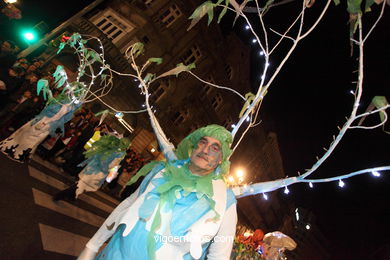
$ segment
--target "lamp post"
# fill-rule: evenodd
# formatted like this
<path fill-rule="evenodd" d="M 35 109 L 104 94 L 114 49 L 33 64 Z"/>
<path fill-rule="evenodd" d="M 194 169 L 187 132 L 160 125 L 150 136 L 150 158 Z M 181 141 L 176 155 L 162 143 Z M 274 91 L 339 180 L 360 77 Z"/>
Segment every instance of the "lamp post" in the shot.
<path fill-rule="evenodd" d="M 245 170 L 241 168 L 239 168 L 235 171 L 235 175 L 229 175 L 227 178 L 227 179 L 229 186 L 234 186 L 241 185 L 244 180 L 245 172 Z"/>

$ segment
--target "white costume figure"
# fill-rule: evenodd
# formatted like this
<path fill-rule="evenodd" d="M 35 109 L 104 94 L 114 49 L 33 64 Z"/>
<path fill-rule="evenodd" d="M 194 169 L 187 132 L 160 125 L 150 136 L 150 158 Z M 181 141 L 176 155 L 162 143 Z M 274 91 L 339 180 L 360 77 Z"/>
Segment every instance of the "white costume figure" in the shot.
<path fill-rule="evenodd" d="M 61 191 L 52 197 L 54 201 L 66 199 L 74 200 L 81 194 L 86 191 L 97 191 L 103 184 L 109 174 L 112 179 L 116 177 L 119 165 L 123 158 L 130 143 L 129 138 L 121 138 L 111 135 L 105 135 L 97 141 L 84 153 L 87 159 L 78 166 L 86 165 L 80 173 L 78 181 L 66 189 Z"/>
<path fill-rule="evenodd" d="M 130 142 L 127 138 L 120 138 L 110 135 L 105 135 L 93 144 L 92 147 L 87 150 L 85 154 L 88 159 L 79 166 L 86 165 L 79 174 L 79 180 L 77 184 L 77 188 L 75 192 L 76 198 L 85 191 L 97 191 L 102 186 L 108 175 L 113 179 L 117 176 L 117 172 L 120 163 L 124 157 Z"/>
<path fill-rule="evenodd" d="M 38 146 L 49 134 L 54 135 L 57 128 L 61 128 L 63 133 L 64 124 L 70 120 L 73 116 L 74 111 L 80 106 L 73 103 L 60 104 L 56 103 L 48 105 L 33 119 L 25 124 L 11 135 L 0 143 L 0 150 L 11 159 L 21 162 L 23 162 L 29 158 L 35 151 Z"/>
<path fill-rule="evenodd" d="M 235 195 L 226 186 L 221 175 L 228 172 L 231 140 L 231 134 L 221 126 L 212 125 L 197 130 L 188 136 L 180 143 L 176 152 L 178 158 L 183 160 L 160 162 L 153 162 L 143 167 L 135 177 L 133 181 L 142 175 L 147 175 L 138 190 L 118 206 L 107 219 L 99 230 L 87 244 L 79 259 L 147 259 L 205 259 L 229 259 L 234 239 L 237 219 Z M 96 257 L 98 250 L 109 237 L 113 237 L 101 253 Z"/>

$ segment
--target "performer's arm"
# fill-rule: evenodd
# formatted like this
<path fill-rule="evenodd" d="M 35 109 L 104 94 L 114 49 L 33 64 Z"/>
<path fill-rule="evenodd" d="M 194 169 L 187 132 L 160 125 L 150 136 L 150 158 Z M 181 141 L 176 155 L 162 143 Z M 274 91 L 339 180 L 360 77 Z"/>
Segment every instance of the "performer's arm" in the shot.
<path fill-rule="evenodd" d="M 109 216 L 95 234 L 89 241 L 86 245 L 85 249 L 83 251 L 77 259 L 80 260 L 90 260 L 94 259 L 99 249 L 103 244 L 108 239 L 115 233 L 115 229 L 111 227 L 117 222 L 117 216 L 131 206 L 134 202 L 138 196 L 139 192 L 139 187 L 133 194 L 119 204 Z"/>
<path fill-rule="evenodd" d="M 225 213 L 219 230 L 217 234 L 214 238 L 209 248 L 207 256 L 207 260 L 229 260 L 233 246 L 236 229 L 237 219 L 236 203 L 233 203 L 228 209 Z"/>

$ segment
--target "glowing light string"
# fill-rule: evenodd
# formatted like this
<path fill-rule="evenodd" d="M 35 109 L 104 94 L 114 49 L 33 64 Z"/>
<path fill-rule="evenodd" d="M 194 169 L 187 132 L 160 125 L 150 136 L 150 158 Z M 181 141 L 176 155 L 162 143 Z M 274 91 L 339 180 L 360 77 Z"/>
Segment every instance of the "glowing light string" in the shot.
<path fill-rule="evenodd" d="M 286 179 L 280 179 L 272 181 L 262 182 L 245 186 L 241 186 L 233 187 L 232 190 L 238 199 L 239 198 L 274 191 L 282 188 L 286 189 L 290 185 L 298 183 L 323 183 L 337 181 L 347 179 L 351 177 L 367 173 L 377 172 L 390 170 L 390 166 L 382 166 L 384 167 L 379 167 L 361 170 L 343 175 L 341 175 L 329 178 L 317 179 L 306 179 L 301 176 L 285 178 Z"/>

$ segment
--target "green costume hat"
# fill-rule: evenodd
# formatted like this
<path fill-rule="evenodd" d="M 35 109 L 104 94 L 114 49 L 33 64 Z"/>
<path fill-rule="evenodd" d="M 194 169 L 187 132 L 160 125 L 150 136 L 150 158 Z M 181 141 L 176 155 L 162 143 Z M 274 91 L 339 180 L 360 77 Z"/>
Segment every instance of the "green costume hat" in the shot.
<path fill-rule="evenodd" d="M 103 159 L 104 158 L 115 152 L 125 152 L 129 146 L 131 141 L 127 138 L 118 138 L 114 136 L 110 135 L 104 135 L 106 136 L 102 136 L 99 140 L 94 143 L 93 144 L 91 148 L 84 152 L 86 158 L 90 158 L 96 155 L 101 155 Z"/>
<path fill-rule="evenodd" d="M 178 159 L 186 159 L 190 158 L 192 152 L 196 147 L 199 141 L 202 137 L 207 136 L 217 139 L 221 143 L 222 149 L 222 162 L 220 166 L 220 172 L 223 176 L 228 173 L 230 168 L 230 161 L 228 160 L 231 155 L 233 151 L 230 149 L 233 139 L 231 133 L 221 126 L 213 124 L 214 125 L 209 125 L 205 127 L 200 128 L 196 130 L 190 134 L 180 142 L 177 148 L 176 153 Z"/>

